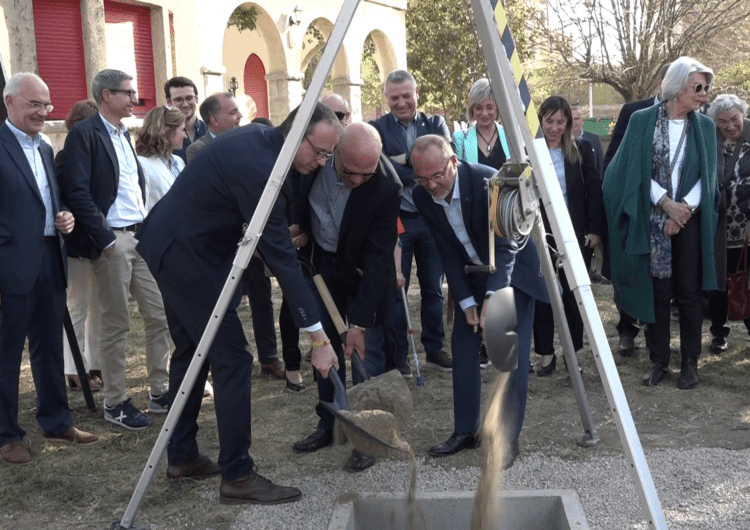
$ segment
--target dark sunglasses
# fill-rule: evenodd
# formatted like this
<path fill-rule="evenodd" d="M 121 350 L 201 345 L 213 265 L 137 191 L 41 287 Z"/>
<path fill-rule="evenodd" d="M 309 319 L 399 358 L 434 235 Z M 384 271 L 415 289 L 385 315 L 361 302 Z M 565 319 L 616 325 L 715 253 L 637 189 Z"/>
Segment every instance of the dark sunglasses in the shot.
<path fill-rule="evenodd" d="M 691 85 L 694 89 L 695 93 L 705 92 L 707 95 L 711 89 L 711 84 L 704 84 L 706 85 L 700 84 L 694 84 L 696 85 Z"/>
<path fill-rule="evenodd" d="M 334 111 L 334 113 L 336 116 L 340 121 L 344 119 L 346 117 L 346 113 L 338 111 Z"/>

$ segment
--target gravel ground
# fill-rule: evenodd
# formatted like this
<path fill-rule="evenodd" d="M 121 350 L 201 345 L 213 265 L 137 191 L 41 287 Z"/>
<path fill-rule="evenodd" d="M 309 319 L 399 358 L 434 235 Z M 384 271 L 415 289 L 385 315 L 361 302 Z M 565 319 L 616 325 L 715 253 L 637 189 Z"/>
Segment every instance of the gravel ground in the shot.
<path fill-rule="evenodd" d="M 669 450 L 646 453 L 649 466 L 670 530 L 747 530 L 750 526 L 750 450 L 702 449 L 689 450 Z M 644 530 L 648 527 L 624 458 L 620 455 L 571 460 L 535 453 L 522 456 L 505 476 L 506 488 L 516 490 L 551 489 L 573 489 L 578 495 L 591 530 Z M 326 529 L 337 497 L 342 494 L 363 491 L 364 484 L 372 492 L 405 492 L 407 487 L 408 462 L 389 459 L 360 474 L 354 475 L 338 470 L 320 473 L 315 479 L 299 477 L 297 468 L 292 463 L 260 471 L 280 484 L 295 485 L 303 491 L 303 498 L 295 503 L 277 506 L 250 506 L 239 514 L 232 526 L 234 530 Z M 480 470 L 475 467 L 462 469 L 446 468 L 418 455 L 418 491 L 472 490 L 476 487 Z M 195 492 L 206 502 L 217 502 L 217 488 L 209 487 Z"/>

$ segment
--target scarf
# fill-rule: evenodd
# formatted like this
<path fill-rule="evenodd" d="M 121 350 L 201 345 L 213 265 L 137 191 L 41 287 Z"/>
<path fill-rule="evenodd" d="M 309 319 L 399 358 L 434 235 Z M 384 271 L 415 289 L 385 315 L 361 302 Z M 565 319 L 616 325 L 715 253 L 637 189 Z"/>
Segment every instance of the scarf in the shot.
<path fill-rule="evenodd" d="M 676 192 L 672 189 L 671 176 L 688 132 L 689 119 L 686 118 L 685 123 L 675 155 L 674 161 L 670 164 L 669 122 L 666 103 L 660 107 L 657 118 L 653 140 L 652 175 L 653 180 L 667 191 L 667 195 L 671 200 Z M 652 204 L 650 215 L 650 272 L 652 277 L 659 279 L 670 278 L 672 270 L 671 239 L 664 234 L 664 225 L 669 215 L 659 206 Z M 682 173 L 681 166 L 678 173 Z M 683 156 L 683 162 L 687 158 Z"/>

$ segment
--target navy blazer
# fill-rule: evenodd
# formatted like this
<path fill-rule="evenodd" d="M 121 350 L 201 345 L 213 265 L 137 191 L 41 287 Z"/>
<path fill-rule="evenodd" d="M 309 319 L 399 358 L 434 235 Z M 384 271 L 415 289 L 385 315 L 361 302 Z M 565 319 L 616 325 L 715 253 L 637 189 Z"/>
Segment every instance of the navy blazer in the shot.
<path fill-rule="evenodd" d="M 600 135 L 583 130 L 582 133 L 582 139 L 588 141 L 591 145 L 595 160 L 600 180 L 602 180 L 604 176 L 603 168 L 604 166 L 604 153 L 602 144 L 599 136 Z"/>
<path fill-rule="evenodd" d="M 435 202 L 430 194 L 419 185 L 414 190 L 413 197 L 418 210 L 426 221 L 436 244 L 454 300 L 461 301 L 473 295 L 480 304 L 485 290 L 493 291 L 511 285 L 539 301 L 549 302 L 541 270 L 540 260 L 535 246 L 531 240 L 519 251 L 515 242 L 495 235 L 495 259 L 496 271 L 486 277 L 486 286 L 481 293 L 475 292 L 468 274 L 464 270 L 464 265 L 473 265 L 466 251 L 449 223 L 443 207 Z M 459 190 L 464 224 L 472 244 L 483 264 L 489 264 L 489 238 L 487 193 L 484 180 L 492 177 L 496 171 L 488 166 L 458 161 L 458 172 Z"/>
<path fill-rule="evenodd" d="M 119 164 L 111 137 L 102 120 L 102 116 L 98 113 L 74 126 L 68 133 L 64 144 L 65 156 L 62 171 L 59 175 L 63 201 L 70 209 L 76 219 L 74 231 L 65 238 L 70 257 L 82 257 L 94 260 L 99 257 L 103 249 L 115 240 L 115 236 L 107 220 L 107 215 L 117 196 L 120 176 Z M 133 149 L 138 169 L 138 181 L 145 202 L 145 177 Z M 132 148 L 129 135 L 126 131 L 127 144 Z"/>
<path fill-rule="evenodd" d="M 5 122 L 0 127 L 0 143 L 2 147 L 0 153 L 0 295 L 23 295 L 29 292 L 41 274 L 46 210 L 33 172 L 18 140 Z M 43 140 L 39 149 L 49 185 L 54 217 L 62 208 L 59 198 L 59 190 L 54 170 L 53 149 Z M 57 231 L 60 264 L 67 279 L 67 263 L 63 241 Z"/>
<path fill-rule="evenodd" d="M 413 174 L 413 170 L 408 159 L 409 155 L 405 136 L 403 128 L 391 113 L 389 113 L 374 121 L 370 122 L 376 129 L 380 135 L 383 145 L 382 153 L 388 157 L 407 154 L 407 165 L 403 165 L 390 160 L 405 189 L 416 185 Z M 416 118 L 417 137 L 432 134 L 436 134 L 444 137 L 453 145 L 453 139 L 445 119 L 439 115 L 431 115 L 417 111 Z"/>
<path fill-rule="evenodd" d="M 204 147 L 198 156 L 187 165 L 168 192 L 152 209 L 136 236 L 139 240 L 137 249 L 159 284 L 170 284 L 190 294 L 197 303 L 214 306 L 229 275 L 245 225 L 250 222 L 285 140 L 279 130 L 255 123 L 225 133 Z M 276 277 L 290 306 L 297 327 L 307 327 L 319 321 L 315 300 L 307 288 L 289 232 L 286 214 L 287 189 L 284 185 L 278 199 L 273 205 L 257 246 L 258 250 Z"/>
<path fill-rule="evenodd" d="M 397 174 L 387 157 L 381 154 L 376 173 L 365 183 L 352 190 L 343 213 L 336 253 L 338 267 L 348 294 L 347 316 L 350 323 L 368 328 L 383 321 L 391 310 L 396 289 L 396 277 L 394 259 L 394 251 L 397 240 L 397 219 L 399 212 L 402 187 Z M 301 177 L 299 209 L 300 229 L 308 235 L 309 244 L 299 251 L 309 256 L 314 243 L 311 228 L 309 194 L 320 170 L 316 174 Z"/>

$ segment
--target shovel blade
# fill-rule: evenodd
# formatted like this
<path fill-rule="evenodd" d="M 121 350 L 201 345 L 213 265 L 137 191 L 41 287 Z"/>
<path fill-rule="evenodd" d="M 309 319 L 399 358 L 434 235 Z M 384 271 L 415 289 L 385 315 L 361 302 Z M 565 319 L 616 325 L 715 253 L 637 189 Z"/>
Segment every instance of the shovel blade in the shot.
<path fill-rule="evenodd" d="M 510 372 L 518 367 L 518 337 L 515 331 L 517 320 L 513 287 L 506 287 L 495 291 L 485 303 L 488 304 L 485 319 L 484 335 L 487 352 L 494 366 L 501 372 Z"/>

